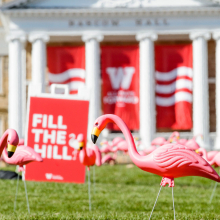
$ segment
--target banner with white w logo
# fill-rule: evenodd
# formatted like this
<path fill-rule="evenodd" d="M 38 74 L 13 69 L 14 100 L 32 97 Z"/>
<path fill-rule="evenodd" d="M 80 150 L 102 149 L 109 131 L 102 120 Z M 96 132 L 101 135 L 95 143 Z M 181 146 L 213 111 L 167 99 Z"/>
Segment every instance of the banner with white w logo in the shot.
<path fill-rule="evenodd" d="M 103 113 L 106 114 L 115 114 L 121 117 L 125 121 L 128 126 L 130 130 L 139 130 L 139 53 L 138 46 L 134 45 L 130 45 L 128 46 L 105 46 L 101 47 L 101 60 L 102 82 L 102 91 Z M 117 126 L 112 124 L 107 128 L 114 130 L 120 130 Z"/>
<path fill-rule="evenodd" d="M 50 46 L 48 47 L 47 48 L 47 54 L 49 77 L 49 82 L 50 84 L 54 83 L 59 84 L 67 84 L 69 85 L 70 93 L 73 94 L 77 93 L 80 86 L 83 86 L 85 83 L 85 47 L 83 46 L 60 46 L 52 47 L 54 46 Z"/>
<path fill-rule="evenodd" d="M 157 128 L 169 129 L 178 130 L 190 130 L 192 127 L 192 92 L 193 84 L 192 80 L 193 76 L 192 63 L 192 44 L 182 45 L 155 45 L 156 77 L 156 97 L 157 119 Z"/>

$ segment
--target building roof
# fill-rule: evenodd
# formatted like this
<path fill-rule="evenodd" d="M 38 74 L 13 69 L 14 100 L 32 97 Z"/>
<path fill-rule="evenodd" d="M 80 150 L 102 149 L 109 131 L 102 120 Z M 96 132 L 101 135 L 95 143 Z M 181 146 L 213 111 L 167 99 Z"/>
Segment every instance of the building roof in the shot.
<path fill-rule="evenodd" d="M 61 0 L 63 1 L 57 0 L 16 0 L 3 4 L 1 8 L 2 10 L 25 9 L 60 9 L 83 8 L 148 8 L 157 7 L 155 8 L 164 7 L 202 7 L 214 7 L 219 5 L 220 0 L 163 0 L 85 0 L 81 1 L 77 0 Z"/>

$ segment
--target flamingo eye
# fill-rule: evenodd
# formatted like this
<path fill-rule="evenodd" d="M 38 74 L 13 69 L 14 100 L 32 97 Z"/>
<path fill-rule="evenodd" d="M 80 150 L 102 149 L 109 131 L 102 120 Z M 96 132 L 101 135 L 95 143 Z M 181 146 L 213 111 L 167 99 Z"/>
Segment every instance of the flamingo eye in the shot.
<path fill-rule="evenodd" d="M 96 122 L 95 125 L 98 126 L 98 122 Z"/>

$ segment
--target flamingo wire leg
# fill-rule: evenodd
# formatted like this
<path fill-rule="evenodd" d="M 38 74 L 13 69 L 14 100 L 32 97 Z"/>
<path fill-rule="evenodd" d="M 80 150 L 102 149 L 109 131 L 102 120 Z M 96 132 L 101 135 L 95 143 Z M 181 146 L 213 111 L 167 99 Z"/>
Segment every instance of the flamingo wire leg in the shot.
<path fill-rule="evenodd" d="M 217 182 L 216 182 L 211 195 L 209 203 L 211 203 L 215 193 L 216 187 L 217 189 Z"/>
<path fill-rule="evenodd" d="M 155 207 L 158 199 L 159 197 L 160 192 L 162 188 L 162 184 L 161 186 L 158 193 L 157 197 L 152 210 L 150 215 L 149 220 L 150 220 L 153 213 Z"/>
<path fill-rule="evenodd" d="M 172 194 L 173 204 L 174 216 L 174 220 L 176 220 L 175 215 L 175 210 L 174 199 L 174 195 L 173 188 L 175 187 L 172 187 Z"/>
<path fill-rule="evenodd" d="M 211 203 L 215 193 L 215 191 L 217 187 L 218 182 L 216 182 L 211 195 L 209 203 Z M 220 174 L 220 167 L 219 169 L 219 176 Z"/>
<path fill-rule="evenodd" d="M 93 167 L 93 179 L 94 189 L 94 193 L 96 193 L 96 185 L 95 172 L 95 164 Z"/>
<path fill-rule="evenodd" d="M 16 211 L 16 206 L 17 196 L 19 183 L 19 171 L 18 173 L 17 180 L 17 184 L 15 197 L 14 206 L 14 211 Z"/>
<path fill-rule="evenodd" d="M 25 179 L 24 180 L 24 184 L 26 197 L 27 203 L 28 212 L 30 213 L 30 210 L 28 198 L 27 189 Z M 23 174 L 23 173 L 22 172 L 22 174 Z"/>
<path fill-rule="evenodd" d="M 90 169 L 88 169 L 88 187 L 89 201 L 89 211 L 91 211 L 91 200 L 90 187 Z"/>

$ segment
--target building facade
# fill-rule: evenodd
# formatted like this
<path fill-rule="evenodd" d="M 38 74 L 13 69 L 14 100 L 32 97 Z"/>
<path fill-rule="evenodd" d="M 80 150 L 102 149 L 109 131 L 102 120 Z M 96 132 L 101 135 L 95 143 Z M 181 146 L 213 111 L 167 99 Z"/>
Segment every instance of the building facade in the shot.
<path fill-rule="evenodd" d="M 95 119 L 102 113 L 101 84 L 100 47 L 108 45 L 120 46 L 125 45 L 137 45 L 139 50 L 139 127 L 138 131 L 143 142 L 148 146 L 151 141 L 161 130 L 156 128 L 156 118 L 155 73 L 155 45 L 192 45 L 193 71 L 192 113 L 193 129 L 187 130 L 192 136 L 202 134 L 207 147 L 210 146 L 210 132 L 215 132 L 215 149 L 220 148 L 220 90 L 220 68 L 218 60 L 220 55 L 220 6 L 218 1 L 204 0 L 171 1 L 153 0 L 99 0 L 69 1 L 47 0 L 43 1 L 33 0 L 16 0 L 3 4 L 1 11 L 1 17 L 8 46 L 8 56 L 3 57 L 3 77 L 5 92 L 5 99 L 1 101 L 2 105 L 2 117 L 8 117 L 9 127 L 15 128 L 20 136 L 24 136 L 24 132 L 27 91 L 26 85 L 30 82 L 43 92 L 48 84 L 47 62 L 47 47 L 54 46 L 85 46 L 85 85 L 91 92 L 89 119 L 89 131 Z M 7 83 L 9 92 L 7 99 Z"/>

